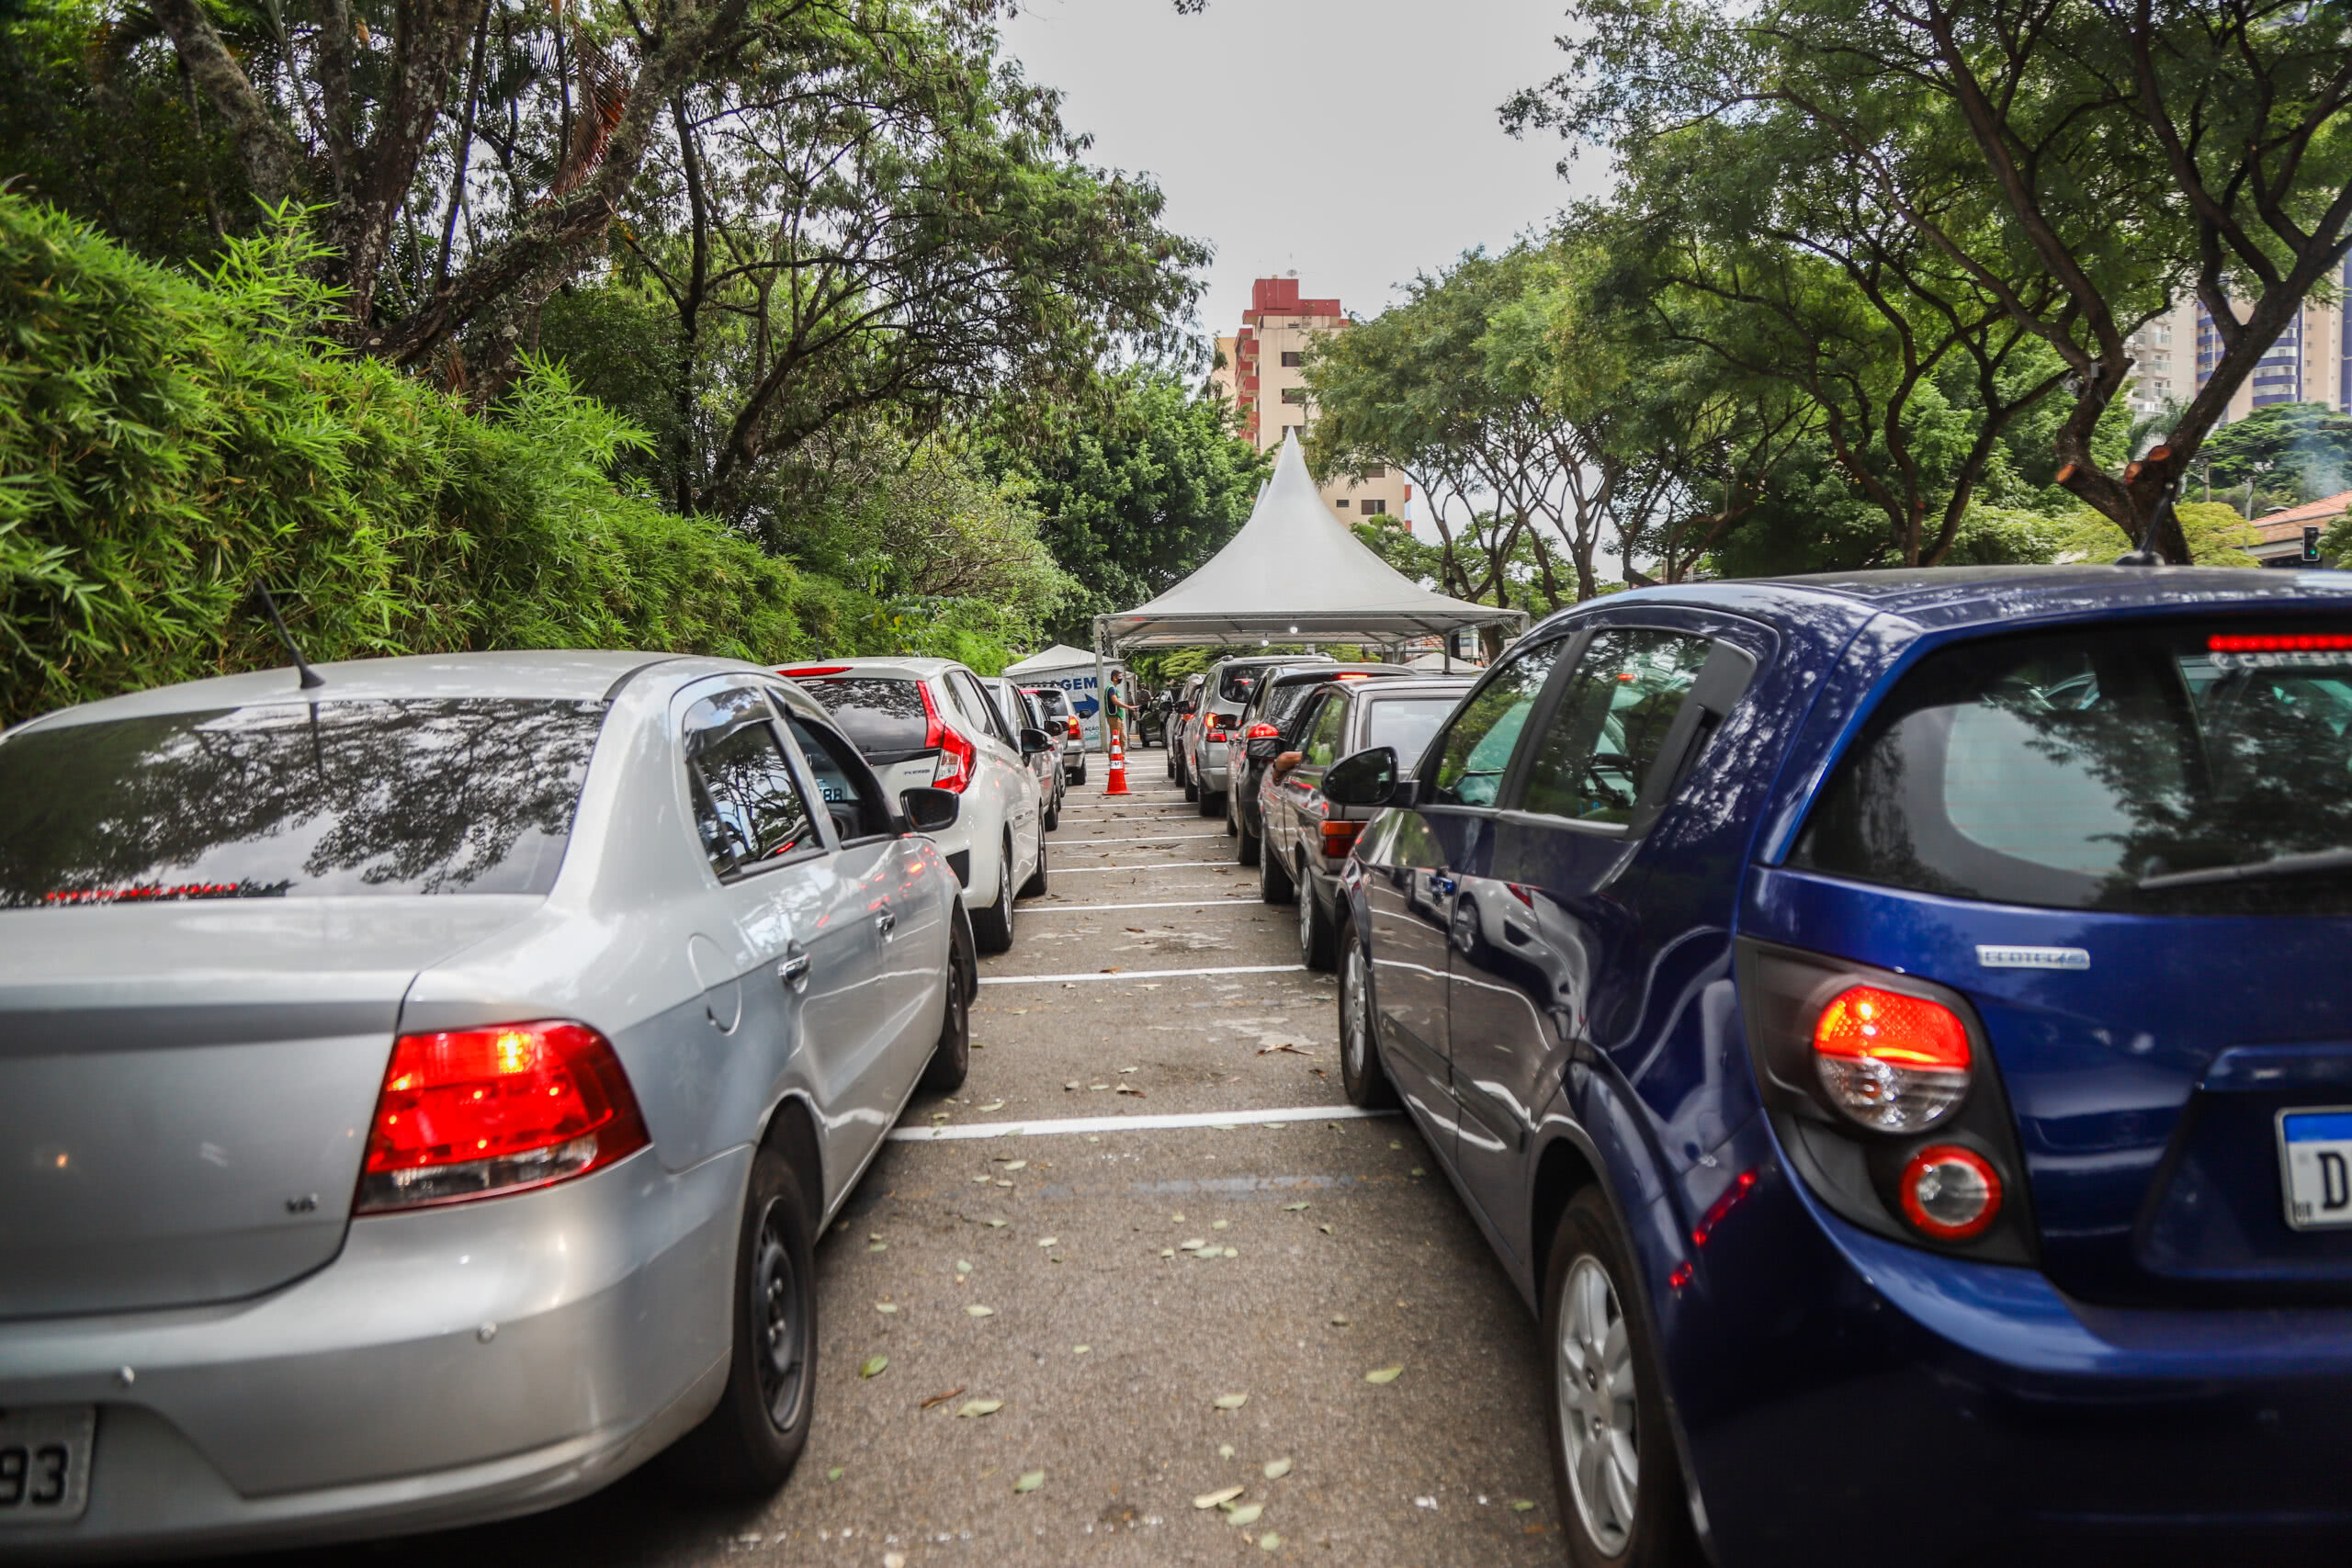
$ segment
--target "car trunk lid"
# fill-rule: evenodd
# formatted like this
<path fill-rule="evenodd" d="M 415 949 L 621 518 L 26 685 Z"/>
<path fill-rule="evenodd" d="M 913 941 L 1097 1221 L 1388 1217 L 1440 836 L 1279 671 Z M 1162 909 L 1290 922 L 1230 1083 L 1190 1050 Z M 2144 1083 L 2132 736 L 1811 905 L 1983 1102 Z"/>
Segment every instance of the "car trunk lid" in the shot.
<path fill-rule="evenodd" d="M 193 902 L 0 913 L 0 1318 L 181 1306 L 253 1295 L 322 1266 L 339 1250 L 402 998 L 418 970 L 529 914 L 539 897 L 503 895 Z"/>

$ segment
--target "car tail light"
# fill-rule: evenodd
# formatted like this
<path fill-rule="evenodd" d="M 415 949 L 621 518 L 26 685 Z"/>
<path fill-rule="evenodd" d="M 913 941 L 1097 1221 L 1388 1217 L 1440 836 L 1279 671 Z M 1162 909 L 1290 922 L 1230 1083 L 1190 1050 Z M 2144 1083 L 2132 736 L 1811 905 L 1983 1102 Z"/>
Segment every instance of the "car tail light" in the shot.
<path fill-rule="evenodd" d="M 1822 1010 L 1812 1031 L 1815 1066 L 1828 1102 L 1856 1122 L 1881 1132 L 1919 1132 L 1944 1120 L 1967 1095 L 1973 1060 L 1965 1024 L 1951 1010 L 1934 1000 L 1866 986 L 1853 986 L 1835 996 Z"/>
<path fill-rule="evenodd" d="M 1211 741 L 1224 741 L 1228 738 L 1223 718 L 1212 718 L 1208 723 L 1205 739 Z"/>
<path fill-rule="evenodd" d="M 852 666 L 839 664 L 784 668 L 775 671 L 780 675 L 789 678 L 805 678 L 835 675 L 850 672 Z"/>
<path fill-rule="evenodd" d="M 1905 1218 L 1921 1233 L 1944 1242 L 1964 1241 L 1978 1235 L 1991 1226 L 2002 1208 L 2003 1186 L 1996 1169 L 1983 1156 L 1961 1145 L 1939 1144 L 1921 1149 L 1905 1164 L 1897 1185 Z"/>
<path fill-rule="evenodd" d="M 2216 634 L 2208 637 L 2209 650 L 2216 652 L 2289 652 L 2352 650 L 2352 634 Z"/>
<path fill-rule="evenodd" d="M 916 682 L 926 715 L 925 748 L 939 752 L 933 786 L 960 795 L 972 782 L 977 758 L 977 747 L 943 720 L 927 682 Z"/>
<path fill-rule="evenodd" d="M 1261 721 L 1249 727 L 1245 733 L 1244 739 L 1250 740 L 1278 739 L 1281 733 L 1279 727 L 1268 722 Z"/>
<path fill-rule="evenodd" d="M 514 1192 L 566 1179 L 616 1162 L 650 1143 L 637 1102 L 613 1047 L 598 1032 L 578 1022 L 549 1021 L 401 1036 L 395 1043 L 369 1134 L 355 1213 L 380 1212 Z"/>
<path fill-rule="evenodd" d="M 1340 859 L 1349 855 L 1364 824 L 1358 821 L 1337 821 L 1328 820 L 1320 824 L 1323 854 L 1329 858 Z"/>
<path fill-rule="evenodd" d="M 1081 738 L 1080 720 L 1073 715 L 1067 717 L 1067 732 L 1069 738 L 1074 739 Z"/>

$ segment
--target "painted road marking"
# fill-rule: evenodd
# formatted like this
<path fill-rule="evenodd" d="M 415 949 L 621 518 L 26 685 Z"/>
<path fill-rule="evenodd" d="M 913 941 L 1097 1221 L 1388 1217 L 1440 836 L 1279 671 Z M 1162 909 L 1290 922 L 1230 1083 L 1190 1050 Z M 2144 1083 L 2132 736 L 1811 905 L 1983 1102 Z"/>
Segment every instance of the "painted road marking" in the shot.
<path fill-rule="evenodd" d="M 1228 906 L 1257 908 L 1264 907 L 1261 898 L 1229 895 L 1226 897 L 1156 902 L 1050 906 L 1029 905 L 1022 910 L 1023 916 L 1053 912 L 1104 911 L 1177 908 L 1194 908 Z"/>
<path fill-rule="evenodd" d="M 1167 834 L 1133 838 L 1095 840 L 1071 839 L 1057 840 L 1067 847 L 1122 844 L 1162 843 L 1185 840 L 1200 840 L 1224 838 L 1225 834 L 1213 832 L 1193 834 Z"/>
<path fill-rule="evenodd" d="M 1152 863 L 1136 865 L 1087 866 L 1057 866 L 1052 868 L 1052 874 L 1057 876 L 1083 873 L 1110 872 L 1133 872 L 1146 870 L 1199 868 L 1206 868 L 1228 865 L 1227 862 L 1178 862 L 1174 863 Z"/>
<path fill-rule="evenodd" d="M 983 986 L 1014 984 L 1063 983 L 1125 981 L 1210 976 L 1306 972 L 1306 965 L 1299 964 L 1153 970 L 1122 970 L 1116 973 L 1092 972 L 1028 976 L 982 976 L 978 983 Z"/>
<path fill-rule="evenodd" d="M 1344 1104 L 1288 1109 L 1050 1119 L 1035 1121 L 898 1128 L 887 1134 L 891 1141 L 939 1141 L 1003 1137 L 1290 1123 L 1380 1118 L 1399 1114 L 1396 1110 L 1365 1110 Z"/>

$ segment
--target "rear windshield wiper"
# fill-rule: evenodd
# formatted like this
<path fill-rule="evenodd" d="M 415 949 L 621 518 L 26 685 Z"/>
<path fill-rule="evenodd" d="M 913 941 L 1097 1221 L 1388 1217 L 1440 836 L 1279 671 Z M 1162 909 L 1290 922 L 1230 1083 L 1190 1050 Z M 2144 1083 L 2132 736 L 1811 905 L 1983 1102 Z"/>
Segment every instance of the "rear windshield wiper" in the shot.
<path fill-rule="evenodd" d="M 2157 890 L 2338 871 L 2352 870 L 2352 849 L 2338 849 L 2283 855 L 2262 861 L 2161 874 L 2140 879 L 2136 886 L 2140 890 Z"/>

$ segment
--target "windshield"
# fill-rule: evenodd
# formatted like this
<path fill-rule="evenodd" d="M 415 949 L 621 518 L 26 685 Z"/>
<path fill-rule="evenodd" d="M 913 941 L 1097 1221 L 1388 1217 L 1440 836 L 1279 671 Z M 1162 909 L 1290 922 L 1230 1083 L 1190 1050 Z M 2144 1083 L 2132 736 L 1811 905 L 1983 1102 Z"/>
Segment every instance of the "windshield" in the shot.
<path fill-rule="evenodd" d="M 870 762 L 902 761 L 923 750 L 930 729 L 928 714 L 918 681 L 908 678 L 847 676 L 801 680 L 798 683 L 823 705 Z"/>
<path fill-rule="evenodd" d="M 2199 624 L 2124 626 L 1972 643 L 1929 657 L 1888 698 L 1813 812 L 1791 863 L 1951 896 L 2031 905 L 2164 912 L 2352 913 L 2352 873 L 2342 869 L 2224 882 L 2143 886 L 2176 874 L 2352 848 L 2352 637 L 2323 627 Z"/>
<path fill-rule="evenodd" d="M 562 860 L 576 802 L 605 711 L 602 704 L 505 698 L 295 703 L 163 715 L 36 729 L 0 743 L 0 908 L 254 897 L 547 892 Z"/>
<path fill-rule="evenodd" d="M 1456 705 L 1453 697 L 1422 697 L 1419 698 L 1384 698 L 1372 701 L 1367 713 L 1363 747 L 1367 748 L 1385 746 L 1394 748 L 1403 769 L 1410 772 L 1431 739 Z"/>

